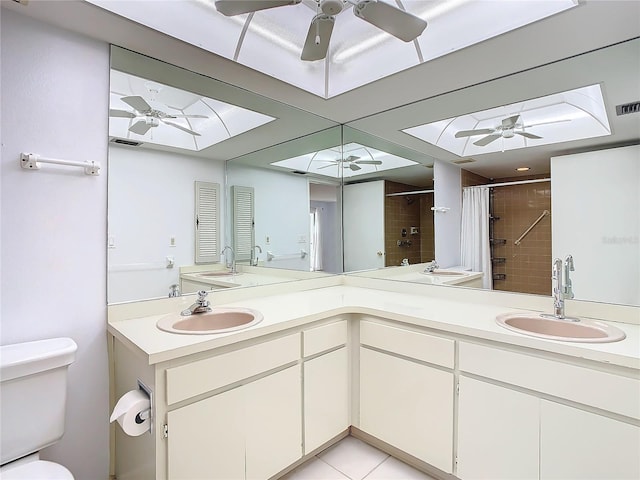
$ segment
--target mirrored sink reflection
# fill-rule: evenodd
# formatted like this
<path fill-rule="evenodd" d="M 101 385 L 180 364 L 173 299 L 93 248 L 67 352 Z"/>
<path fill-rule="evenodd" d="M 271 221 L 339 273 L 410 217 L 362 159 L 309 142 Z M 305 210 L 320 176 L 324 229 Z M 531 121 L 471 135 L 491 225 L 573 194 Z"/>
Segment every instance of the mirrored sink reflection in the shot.
<path fill-rule="evenodd" d="M 571 342 L 596 343 L 606 343 L 619 341 L 626 338 L 626 334 L 621 330 L 613 326 L 595 320 L 581 319 L 574 321 L 566 319 L 557 319 L 533 313 L 508 313 L 496 316 L 497 324 L 507 329 L 523 334 L 547 339 Z"/>
<path fill-rule="evenodd" d="M 214 334 L 235 331 L 245 329 L 254 326 L 263 320 L 263 315 L 258 311 L 246 308 L 236 307 L 214 307 L 211 312 L 183 316 L 178 313 L 167 315 L 158 320 L 157 327 L 165 332 L 184 334 Z"/>
<path fill-rule="evenodd" d="M 451 276 L 458 277 L 467 275 L 468 274 L 462 271 L 446 270 L 435 270 L 431 272 L 426 272 L 428 271 L 422 272 L 426 275 L 439 276 Z"/>

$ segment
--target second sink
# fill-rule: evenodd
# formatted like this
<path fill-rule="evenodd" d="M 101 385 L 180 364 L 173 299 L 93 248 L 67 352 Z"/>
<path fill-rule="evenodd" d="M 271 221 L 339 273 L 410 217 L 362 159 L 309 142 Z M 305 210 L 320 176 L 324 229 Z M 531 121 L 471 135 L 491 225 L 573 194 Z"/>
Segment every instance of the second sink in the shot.
<path fill-rule="evenodd" d="M 263 315 L 259 312 L 251 309 L 238 307 L 214 307 L 211 312 L 191 315 L 192 316 L 182 316 L 179 314 L 171 314 L 161 318 L 157 323 L 157 327 L 162 330 L 172 333 L 189 334 L 212 334 L 229 332 L 248 328 L 257 324 L 263 320 Z"/>
<path fill-rule="evenodd" d="M 566 320 L 544 317 L 538 314 L 522 313 L 509 313 L 496 316 L 496 321 L 500 326 L 519 333 L 549 339 L 573 342 L 598 343 L 616 342 L 624 339 L 626 335 L 623 331 L 613 326 L 593 320 L 581 319 L 577 321 Z"/>

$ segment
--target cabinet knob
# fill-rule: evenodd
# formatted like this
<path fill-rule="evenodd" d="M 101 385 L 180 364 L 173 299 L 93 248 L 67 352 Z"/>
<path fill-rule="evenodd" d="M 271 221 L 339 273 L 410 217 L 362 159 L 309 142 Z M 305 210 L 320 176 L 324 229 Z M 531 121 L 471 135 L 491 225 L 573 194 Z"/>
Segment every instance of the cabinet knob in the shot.
<path fill-rule="evenodd" d="M 378 251 L 377 254 L 377 255 L 381 257 L 382 255 L 383 257 L 383 253 L 382 251 Z"/>

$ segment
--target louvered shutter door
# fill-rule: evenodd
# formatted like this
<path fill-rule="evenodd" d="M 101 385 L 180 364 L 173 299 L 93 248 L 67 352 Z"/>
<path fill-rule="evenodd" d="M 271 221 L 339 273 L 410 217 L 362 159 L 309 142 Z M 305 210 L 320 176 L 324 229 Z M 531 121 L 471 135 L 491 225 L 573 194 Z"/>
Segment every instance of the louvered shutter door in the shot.
<path fill-rule="evenodd" d="M 195 263 L 206 263 L 219 262 L 220 251 L 219 244 L 219 195 L 220 189 L 219 184 L 195 181 L 195 222 L 196 226 L 195 245 Z"/>
<path fill-rule="evenodd" d="M 232 221 L 234 249 L 235 257 L 236 261 L 250 260 L 255 243 L 254 220 L 254 189 L 250 187 L 238 186 L 232 186 L 231 188 L 233 211 Z"/>

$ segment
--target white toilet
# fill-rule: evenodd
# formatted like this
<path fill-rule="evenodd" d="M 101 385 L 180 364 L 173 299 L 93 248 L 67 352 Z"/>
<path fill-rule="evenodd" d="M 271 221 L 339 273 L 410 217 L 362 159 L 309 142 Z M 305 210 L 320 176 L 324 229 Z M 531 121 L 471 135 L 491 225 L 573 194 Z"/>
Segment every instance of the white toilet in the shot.
<path fill-rule="evenodd" d="M 53 462 L 40 460 L 39 455 L 40 450 L 55 443 L 62 437 L 64 430 L 68 366 L 74 361 L 77 344 L 70 338 L 56 338 L 10 345 L 0 346 L 0 454 L 1 458 L 0 475 L 1 480 L 73 480 L 73 475 L 63 466 Z"/>

